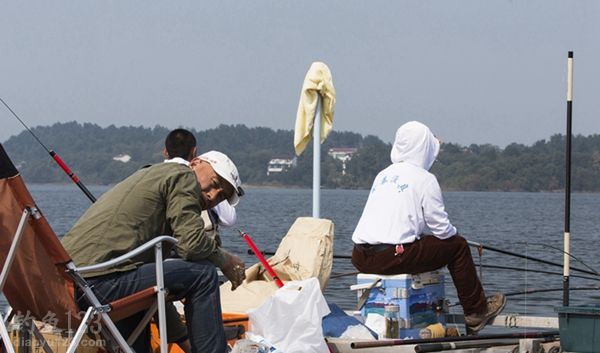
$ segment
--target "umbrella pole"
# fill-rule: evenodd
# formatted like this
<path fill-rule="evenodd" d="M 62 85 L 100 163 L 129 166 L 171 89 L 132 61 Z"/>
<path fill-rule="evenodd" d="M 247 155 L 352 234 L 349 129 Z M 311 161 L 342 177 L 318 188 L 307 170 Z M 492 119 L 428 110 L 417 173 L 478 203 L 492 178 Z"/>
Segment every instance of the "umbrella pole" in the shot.
<path fill-rule="evenodd" d="M 321 150 L 320 146 L 321 124 L 321 97 L 317 93 L 317 102 L 313 127 L 313 209 L 312 216 L 315 218 L 320 218 L 320 154 Z"/>

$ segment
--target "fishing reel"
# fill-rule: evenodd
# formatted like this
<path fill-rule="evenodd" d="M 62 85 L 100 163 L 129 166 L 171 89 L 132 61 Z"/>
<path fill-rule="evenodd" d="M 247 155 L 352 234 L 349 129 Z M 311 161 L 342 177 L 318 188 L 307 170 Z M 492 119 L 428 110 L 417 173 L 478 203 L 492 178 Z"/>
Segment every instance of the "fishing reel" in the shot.
<path fill-rule="evenodd" d="M 450 305 L 449 300 L 445 299 L 439 299 L 439 300 L 432 302 L 431 307 L 438 315 L 442 314 L 446 314 L 449 313 L 449 309 Z"/>

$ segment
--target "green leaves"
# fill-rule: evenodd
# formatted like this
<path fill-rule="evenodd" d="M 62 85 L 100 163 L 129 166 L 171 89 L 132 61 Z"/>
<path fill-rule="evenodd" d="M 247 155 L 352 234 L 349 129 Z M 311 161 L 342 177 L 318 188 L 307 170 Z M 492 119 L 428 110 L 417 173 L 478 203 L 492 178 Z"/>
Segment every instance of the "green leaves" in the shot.
<path fill-rule="evenodd" d="M 563 135 L 553 135 L 547 140 L 537 141 L 531 146 L 513 143 L 503 149 L 489 144 L 462 146 L 451 143 L 442 144 L 440 154 L 432 169 L 444 190 L 504 191 L 554 191 L 564 189 L 564 151 L 565 139 Z M 34 128 L 33 130 L 48 147 L 55 150 L 85 184 L 109 184 L 118 182 L 144 165 L 163 162 L 164 140 L 170 129 L 158 126 L 152 128 L 127 126 L 119 127 L 111 126 L 104 128 L 94 124 L 70 122 Z M 201 131 L 190 130 L 196 134 L 199 153 L 211 150 L 218 150 L 228 154 L 238 167 L 244 184 L 304 187 L 312 187 L 312 143 L 297 160 L 297 165 L 286 173 L 267 175 L 267 164 L 272 158 L 280 156 L 294 157 L 293 142 L 293 131 L 258 127 L 250 128 L 244 125 L 221 125 L 215 128 Z M 391 145 L 374 136 L 364 137 L 357 133 L 333 131 L 321 147 L 321 184 L 326 188 L 370 188 L 376 174 L 391 163 L 389 157 Z M 5 141 L 4 146 L 27 182 L 48 183 L 69 183 L 68 178 L 26 131 Z M 573 139 L 573 163 L 572 185 L 574 191 L 600 191 L 600 135 L 578 136 Z M 329 156 L 326 151 L 334 147 L 358 148 L 351 160 L 347 161 L 344 174 L 342 162 Z M 130 160 L 125 163 L 113 158 L 128 154 Z"/>

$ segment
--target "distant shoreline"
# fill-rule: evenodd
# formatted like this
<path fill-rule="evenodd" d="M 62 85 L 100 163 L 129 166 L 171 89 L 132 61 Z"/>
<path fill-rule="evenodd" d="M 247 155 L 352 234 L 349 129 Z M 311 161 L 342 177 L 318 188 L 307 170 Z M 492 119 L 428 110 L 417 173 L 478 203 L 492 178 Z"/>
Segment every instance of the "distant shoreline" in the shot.
<path fill-rule="evenodd" d="M 542 193 L 549 193 L 553 194 L 560 193 L 564 193 L 564 190 L 553 190 L 531 191 L 513 191 L 491 190 L 459 190 L 451 189 L 445 190 L 442 186 L 442 192 L 445 193 L 463 192 L 484 193 L 531 193 L 535 194 Z M 311 188 L 303 187 L 299 186 L 277 185 L 244 184 L 241 185 L 245 189 L 271 189 L 278 190 L 283 189 L 306 190 L 311 190 Z M 76 186 L 71 183 L 38 183 L 32 182 L 27 185 L 47 186 L 73 186 L 76 190 Z M 101 184 L 86 184 L 86 186 L 94 188 L 100 187 L 101 188 L 110 188 L 116 184 L 105 185 Z M 333 188 L 323 188 L 320 190 L 334 190 L 365 191 L 369 189 L 355 189 Z M 600 192 L 594 191 L 572 191 L 573 194 L 600 194 Z"/>

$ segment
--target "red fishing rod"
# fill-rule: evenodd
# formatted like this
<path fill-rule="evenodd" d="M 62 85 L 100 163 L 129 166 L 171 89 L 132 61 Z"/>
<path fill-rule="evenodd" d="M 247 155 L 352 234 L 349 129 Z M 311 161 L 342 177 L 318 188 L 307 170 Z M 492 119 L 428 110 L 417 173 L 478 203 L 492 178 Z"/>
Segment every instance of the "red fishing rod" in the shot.
<path fill-rule="evenodd" d="M 0 101 L 25 128 L 35 139 L 48 153 L 51 157 L 61 168 L 69 177 L 93 203 L 97 200 L 93 195 L 85 186 L 70 168 L 66 164 L 55 151 L 48 149 L 41 141 L 33 132 L 19 117 L 8 105 L 1 97 Z"/>
<path fill-rule="evenodd" d="M 283 287 L 283 282 L 279 278 L 276 273 L 271 266 L 267 261 L 260 250 L 257 247 L 253 241 L 248 234 L 244 232 L 240 229 L 237 230 L 248 245 L 252 250 L 259 261 L 265 268 L 269 274 L 273 279 L 276 283 L 279 288 Z"/>

